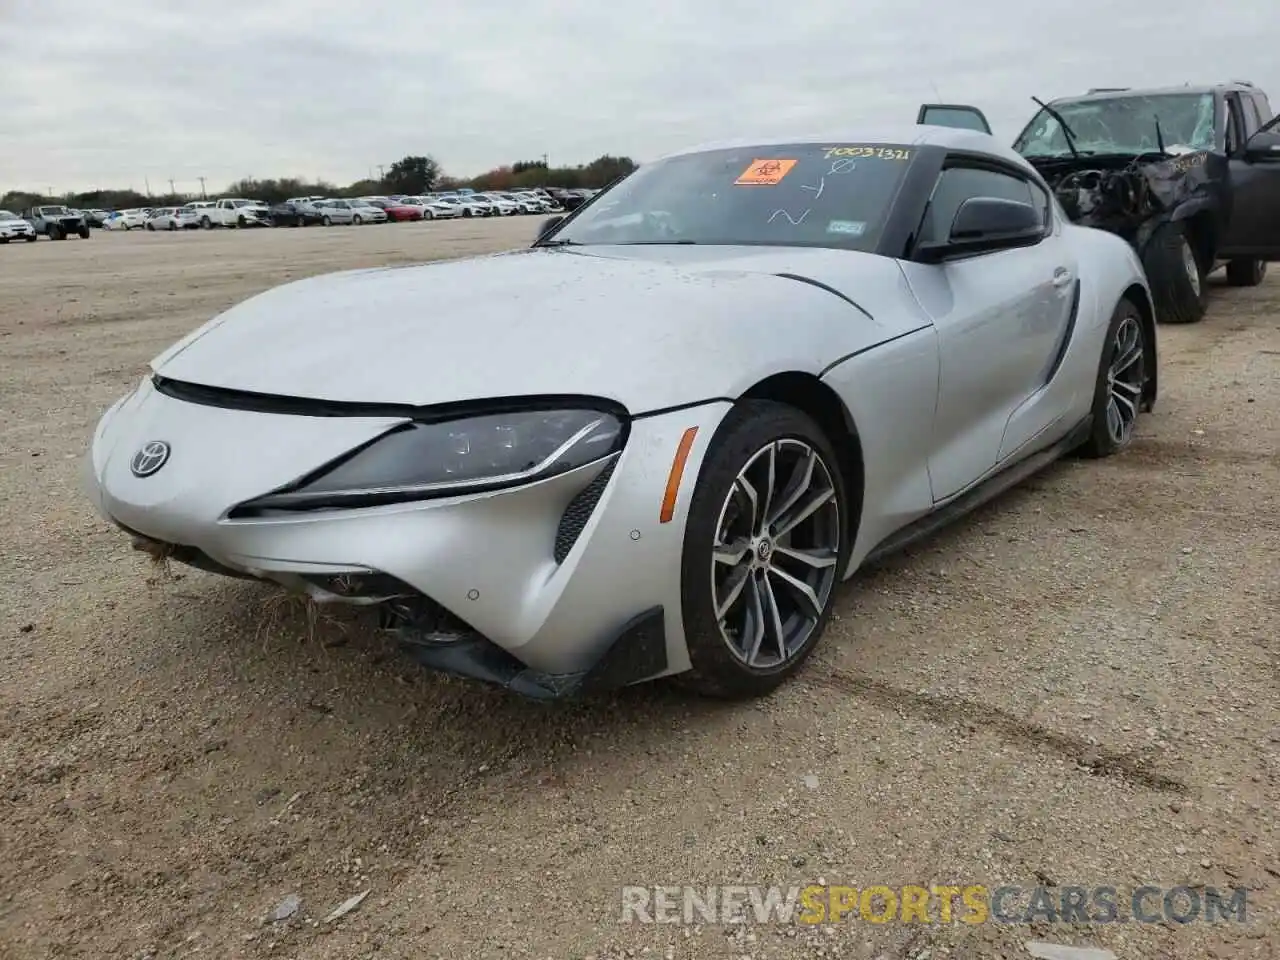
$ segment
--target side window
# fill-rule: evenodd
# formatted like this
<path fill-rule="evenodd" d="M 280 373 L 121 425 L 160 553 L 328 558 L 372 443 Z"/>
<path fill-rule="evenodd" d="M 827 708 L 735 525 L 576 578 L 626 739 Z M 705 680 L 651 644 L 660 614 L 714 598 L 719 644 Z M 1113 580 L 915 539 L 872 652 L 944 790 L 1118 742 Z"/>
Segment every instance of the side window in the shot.
<path fill-rule="evenodd" d="M 1246 94 L 1241 97 L 1244 110 L 1245 138 L 1246 140 L 1258 130 L 1262 123 L 1254 97 Z"/>
<path fill-rule="evenodd" d="M 1272 120 L 1273 115 L 1267 97 L 1262 92 L 1255 92 L 1253 95 L 1253 100 L 1258 111 L 1261 124 L 1264 125 Z"/>
<path fill-rule="evenodd" d="M 1032 205 L 1043 212 L 1047 223 L 1048 199 L 1040 189 L 1021 177 L 984 168 L 956 166 L 944 169 L 936 184 L 923 218 L 919 235 L 920 242 L 944 241 L 949 237 L 951 225 L 962 202 L 975 197 L 992 197 L 1011 200 Z"/>
<path fill-rule="evenodd" d="M 1243 144 L 1245 139 L 1244 130 L 1244 118 L 1239 96 L 1235 92 L 1227 95 L 1227 106 L 1228 110 L 1226 136 L 1226 152 L 1231 155 L 1237 152 Z"/>

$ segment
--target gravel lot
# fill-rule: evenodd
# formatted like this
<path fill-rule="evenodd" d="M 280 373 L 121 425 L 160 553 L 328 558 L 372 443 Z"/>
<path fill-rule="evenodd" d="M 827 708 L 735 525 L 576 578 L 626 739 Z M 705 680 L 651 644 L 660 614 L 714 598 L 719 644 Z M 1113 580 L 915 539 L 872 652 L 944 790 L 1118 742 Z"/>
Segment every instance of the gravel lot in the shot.
<path fill-rule="evenodd" d="M 1162 400 L 1128 454 L 1101 463 L 1065 462 L 930 542 L 845 585 L 828 638 L 802 676 L 764 703 L 732 706 L 692 702 L 656 685 L 584 704 L 542 706 L 417 670 L 356 618 L 309 623 L 304 608 L 265 589 L 179 569 L 168 579 L 91 512 L 78 489 L 79 458 L 100 410 L 135 383 L 151 356 L 214 313 L 279 282 L 342 268 L 405 263 L 519 246 L 533 238 L 535 219 L 354 228 L 109 236 L 0 249 L 3 441 L 0 663 L 0 957 L 646 957 L 1017 958 L 1029 939 L 1109 947 L 1121 960 L 1280 957 L 1279 714 L 1277 707 L 1280 280 L 1249 290 L 1219 288 L 1204 324 L 1162 328 Z M 1038 925 L 649 926 L 619 923 L 621 885 L 742 883 L 1112 885 L 1248 886 L 1249 923 Z M 368 889 L 369 897 L 344 919 L 322 922 L 333 907 Z M 287 921 L 266 918 L 291 893 L 302 903 Z"/>

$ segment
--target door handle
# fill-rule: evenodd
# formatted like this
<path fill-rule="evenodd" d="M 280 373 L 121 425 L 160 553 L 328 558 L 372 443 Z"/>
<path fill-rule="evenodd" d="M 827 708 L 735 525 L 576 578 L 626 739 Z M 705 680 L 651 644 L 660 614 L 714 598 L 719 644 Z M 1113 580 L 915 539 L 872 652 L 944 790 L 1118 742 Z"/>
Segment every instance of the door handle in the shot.
<path fill-rule="evenodd" d="M 1065 286 L 1072 281 L 1073 277 L 1071 272 L 1067 269 L 1063 267 L 1059 267 L 1054 272 L 1052 280 L 1052 285 L 1057 288 Z"/>

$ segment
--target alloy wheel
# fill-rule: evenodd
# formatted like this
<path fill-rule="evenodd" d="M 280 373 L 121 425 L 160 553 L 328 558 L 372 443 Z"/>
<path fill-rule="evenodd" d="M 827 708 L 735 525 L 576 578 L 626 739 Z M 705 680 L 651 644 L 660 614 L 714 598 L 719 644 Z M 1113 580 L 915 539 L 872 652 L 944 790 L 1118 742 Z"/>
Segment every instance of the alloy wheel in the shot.
<path fill-rule="evenodd" d="M 720 510 L 711 564 L 712 603 L 722 637 L 735 657 L 750 668 L 768 670 L 784 665 L 802 651 L 823 615 L 837 580 L 842 533 L 839 503 L 831 471 L 815 447 L 796 438 L 775 441 L 756 452 L 738 474 Z"/>
<path fill-rule="evenodd" d="M 1192 288 L 1197 299 L 1201 294 L 1201 281 L 1199 267 L 1194 252 L 1185 236 L 1184 236 L 1181 243 L 1182 261 Z"/>
<path fill-rule="evenodd" d="M 1135 316 L 1124 316 L 1114 335 L 1112 360 L 1108 373 L 1108 397 L 1106 409 L 1106 423 L 1110 438 L 1117 447 L 1126 445 L 1131 437 L 1137 418 L 1145 377 L 1145 354 L 1141 324 Z"/>

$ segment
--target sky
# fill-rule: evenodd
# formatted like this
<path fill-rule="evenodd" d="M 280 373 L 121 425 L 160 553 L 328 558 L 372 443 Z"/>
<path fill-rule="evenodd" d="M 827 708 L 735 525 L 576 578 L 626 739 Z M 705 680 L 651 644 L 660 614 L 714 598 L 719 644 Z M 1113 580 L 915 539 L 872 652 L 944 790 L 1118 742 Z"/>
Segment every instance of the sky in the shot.
<path fill-rule="evenodd" d="M 1039 0 L 786 0 L 643 0 L 639 3 L 568 0 L 451 2 L 418 0 L 0 0 L 0 188 L 64 192 L 103 188 L 197 191 L 204 176 L 210 194 L 243 177 L 299 176 L 346 184 L 408 155 L 430 153 L 450 175 L 467 176 L 513 161 L 546 157 L 552 165 L 585 163 L 606 152 L 644 161 L 694 143 L 758 135 L 855 132 L 859 123 L 913 122 L 920 102 L 971 102 L 983 108 L 998 135 L 1011 141 L 1036 109 L 1029 99 L 1079 94 L 1092 86 L 1147 86 L 1246 78 L 1263 87 L 1280 110 L 1280 71 L 1273 4 L 1264 0 L 1072 1 L 1055 5 Z"/>

